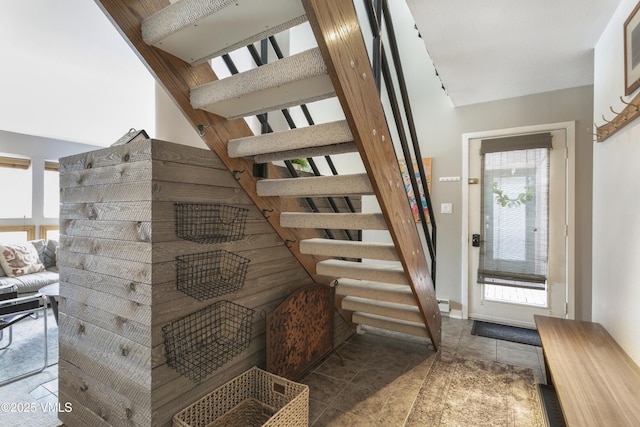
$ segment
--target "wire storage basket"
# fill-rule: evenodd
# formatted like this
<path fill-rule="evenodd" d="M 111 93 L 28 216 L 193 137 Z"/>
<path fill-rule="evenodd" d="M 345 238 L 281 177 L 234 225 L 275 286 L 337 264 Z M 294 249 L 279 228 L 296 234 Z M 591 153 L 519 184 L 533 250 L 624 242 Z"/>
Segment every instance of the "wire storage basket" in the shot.
<path fill-rule="evenodd" d="M 183 255 L 176 257 L 176 275 L 177 289 L 198 300 L 202 301 L 224 295 L 239 290 L 243 287 L 248 266 L 250 260 L 234 253 L 222 250 Z"/>
<path fill-rule="evenodd" d="M 307 385 L 299 384 L 257 368 L 253 367 L 220 387 L 175 415 L 173 419 L 173 427 L 257 427 L 262 426 L 279 427 L 308 426 L 309 389 Z"/>
<path fill-rule="evenodd" d="M 175 203 L 176 225 L 176 233 L 179 238 L 200 243 L 218 243 L 238 240 L 242 239 L 244 235 L 248 210 L 243 208 L 219 204 L 197 203 Z"/>
<path fill-rule="evenodd" d="M 181 374 L 198 383 L 210 374 L 247 348 L 251 339 L 252 321 L 255 310 L 224 300 L 220 300 L 211 305 L 168 324 L 162 327 L 167 364 Z"/>

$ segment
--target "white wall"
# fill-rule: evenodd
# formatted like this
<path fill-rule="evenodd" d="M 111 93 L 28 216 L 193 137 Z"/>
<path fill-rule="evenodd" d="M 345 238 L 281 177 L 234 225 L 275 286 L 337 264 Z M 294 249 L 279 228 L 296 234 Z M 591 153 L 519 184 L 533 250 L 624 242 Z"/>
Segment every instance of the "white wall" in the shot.
<path fill-rule="evenodd" d="M 208 149 L 203 140 L 182 113 L 171 98 L 160 85 L 156 84 L 155 89 L 155 115 L 156 119 L 155 138 L 159 140 L 196 147 L 197 148 Z"/>
<path fill-rule="evenodd" d="M 445 92 L 424 46 L 415 29 L 413 21 L 405 2 L 390 2 L 410 95 L 411 103 L 423 156 L 433 158 L 432 183 L 432 195 L 438 228 L 437 297 L 451 300 L 452 308 L 460 309 L 462 278 L 461 262 L 462 204 L 462 182 L 439 182 L 439 177 L 462 176 L 462 155 L 461 146 L 462 134 L 483 131 L 569 121 L 576 121 L 576 208 L 580 214 L 576 220 L 576 303 L 575 312 L 578 319 L 591 319 L 591 209 L 592 137 L 588 129 L 592 127 L 592 86 L 587 86 L 455 108 Z M 440 203 L 453 203 L 453 214 L 440 214 Z"/>
<path fill-rule="evenodd" d="M 0 71 L 0 129 L 13 132 L 61 140 L 107 146 L 124 134 L 131 128 L 152 130 L 154 126 L 153 103 L 154 79 L 110 21 L 93 1 L 79 0 L 0 1 L 0 50 L 2 57 Z"/>
<path fill-rule="evenodd" d="M 640 180 L 640 121 L 636 120 L 602 143 L 595 144 L 594 152 L 593 205 L 593 320 L 602 324 L 633 359 L 640 364 L 640 335 L 637 328 L 640 323 L 640 261 L 640 192 L 638 188 Z M 594 119 L 599 125 L 603 124 L 602 115 L 610 120 L 613 116 L 609 107 L 619 112 L 623 106 L 619 99 L 624 93 L 623 24 L 637 3 L 637 0 L 623 0 L 595 48 Z"/>

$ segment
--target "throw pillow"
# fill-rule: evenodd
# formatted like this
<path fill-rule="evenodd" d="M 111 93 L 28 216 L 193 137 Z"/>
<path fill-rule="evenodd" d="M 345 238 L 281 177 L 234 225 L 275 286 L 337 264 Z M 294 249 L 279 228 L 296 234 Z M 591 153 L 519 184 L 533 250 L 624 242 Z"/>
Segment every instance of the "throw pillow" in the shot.
<path fill-rule="evenodd" d="M 58 241 L 54 240 L 48 240 L 44 249 L 44 258 L 43 263 L 46 269 L 52 268 L 57 266 L 57 261 L 56 257 L 58 245 Z"/>
<path fill-rule="evenodd" d="M 10 277 L 14 277 L 32 273 L 44 271 L 44 266 L 40 261 L 36 248 L 29 242 L 24 244 L 0 245 L 0 265 L 5 272 Z"/>
<path fill-rule="evenodd" d="M 31 243 L 35 248 L 38 254 L 38 257 L 40 261 L 40 263 L 44 264 L 44 256 L 45 244 L 46 244 L 45 240 L 41 239 L 37 240 L 32 240 L 27 243 Z"/>

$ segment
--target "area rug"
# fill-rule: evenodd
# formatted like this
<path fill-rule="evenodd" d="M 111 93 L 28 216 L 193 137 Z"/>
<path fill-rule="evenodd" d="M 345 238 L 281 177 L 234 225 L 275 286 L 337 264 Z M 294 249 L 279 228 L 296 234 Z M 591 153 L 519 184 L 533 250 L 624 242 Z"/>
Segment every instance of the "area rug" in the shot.
<path fill-rule="evenodd" d="M 514 342 L 541 347 L 541 342 L 537 330 L 515 327 L 474 320 L 471 334 L 481 336 Z"/>
<path fill-rule="evenodd" d="M 0 381 L 4 380 L 21 373 L 25 373 L 43 365 L 43 352 L 44 344 L 43 335 L 44 331 L 43 326 L 43 318 L 41 314 L 38 319 L 31 318 L 22 320 L 13 326 L 13 343 L 7 348 L 0 351 Z M 47 322 L 48 366 L 58 363 L 58 327 L 51 311 L 48 311 Z M 5 346 L 8 342 L 8 329 L 5 328 L 2 341 L 0 346 Z"/>
<path fill-rule="evenodd" d="M 542 414 L 535 382 L 535 375 L 532 369 L 490 361 L 464 359 L 452 353 L 443 352 L 435 363 L 422 385 L 412 409 L 405 423 L 405 427 L 431 426 L 444 427 L 472 426 L 479 427 L 532 427 L 543 426 Z"/>

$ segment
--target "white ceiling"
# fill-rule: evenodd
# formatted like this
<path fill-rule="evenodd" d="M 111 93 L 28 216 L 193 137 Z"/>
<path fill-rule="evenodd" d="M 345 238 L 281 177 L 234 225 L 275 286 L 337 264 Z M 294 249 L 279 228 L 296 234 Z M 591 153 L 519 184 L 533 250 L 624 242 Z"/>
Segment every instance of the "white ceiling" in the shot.
<path fill-rule="evenodd" d="M 106 146 L 116 140 L 130 128 L 145 128 L 152 137 L 155 124 L 153 78 L 92 0 L 5 0 L 0 2 L 0 130 Z M 593 48 L 620 0 L 408 0 L 425 43 L 447 92 L 456 106 L 585 85 L 593 84 Z"/>
<path fill-rule="evenodd" d="M 447 93 L 455 105 L 459 106 L 593 84 L 593 49 L 603 31 L 621 0 L 407 0 L 428 51 Z"/>

